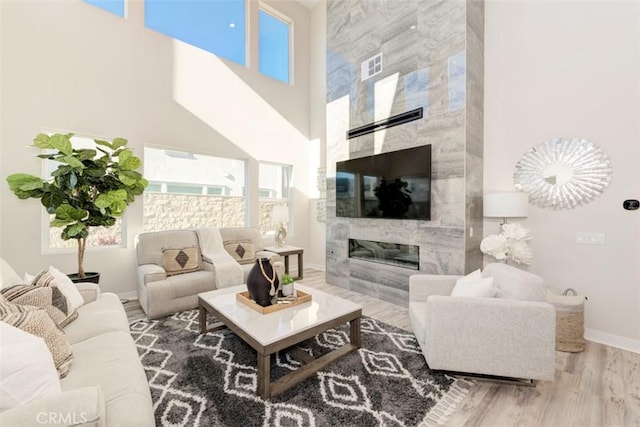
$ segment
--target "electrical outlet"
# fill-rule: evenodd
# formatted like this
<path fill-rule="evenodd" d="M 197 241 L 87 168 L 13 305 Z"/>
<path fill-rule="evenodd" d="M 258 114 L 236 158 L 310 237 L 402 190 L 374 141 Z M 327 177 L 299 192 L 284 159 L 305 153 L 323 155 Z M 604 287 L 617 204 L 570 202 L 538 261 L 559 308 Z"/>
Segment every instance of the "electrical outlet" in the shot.
<path fill-rule="evenodd" d="M 605 245 L 606 242 L 604 233 L 597 233 L 581 232 L 577 232 L 576 235 L 576 244 L 593 245 Z"/>

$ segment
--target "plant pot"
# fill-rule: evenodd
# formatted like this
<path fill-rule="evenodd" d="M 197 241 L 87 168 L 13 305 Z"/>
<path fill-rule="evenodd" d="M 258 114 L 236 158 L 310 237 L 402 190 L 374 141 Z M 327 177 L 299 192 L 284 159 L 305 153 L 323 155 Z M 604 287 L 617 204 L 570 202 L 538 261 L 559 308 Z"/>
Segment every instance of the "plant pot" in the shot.
<path fill-rule="evenodd" d="M 74 283 L 88 282 L 99 284 L 100 274 L 99 272 L 86 272 L 84 278 L 80 278 L 77 273 L 69 274 L 67 275 L 71 280 Z"/>
<path fill-rule="evenodd" d="M 294 284 L 292 283 L 288 283 L 290 284 L 285 284 L 281 285 L 281 290 L 282 296 L 287 297 L 293 295 L 294 291 Z"/>

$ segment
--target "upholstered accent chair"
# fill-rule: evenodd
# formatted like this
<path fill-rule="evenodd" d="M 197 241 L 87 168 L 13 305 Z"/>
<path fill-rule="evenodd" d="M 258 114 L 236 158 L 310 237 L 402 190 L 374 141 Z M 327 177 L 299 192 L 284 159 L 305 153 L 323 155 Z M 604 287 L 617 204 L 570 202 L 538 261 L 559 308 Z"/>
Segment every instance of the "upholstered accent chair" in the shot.
<path fill-rule="evenodd" d="M 451 296 L 459 276 L 421 274 L 410 276 L 410 294 L 409 311 L 411 325 L 430 369 L 482 375 L 532 380 L 553 380 L 555 371 L 555 308 L 546 301 L 546 287 L 541 277 L 502 263 L 494 263 L 486 266 L 482 274 L 483 278 L 492 277 L 496 297 Z"/>
<path fill-rule="evenodd" d="M 138 285 L 137 289 L 140 305 L 149 318 L 153 319 L 158 318 L 181 311 L 197 308 L 197 294 L 215 289 L 215 274 L 211 263 L 203 262 L 198 237 L 195 230 L 171 230 L 166 231 L 140 233 L 137 237 L 136 245 Z M 167 270 L 168 261 L 175 265 L 175 259 L 168 260 L 167 255 L 170 251 L 186 249 L 185 253 L 189 257 L 188 262 L 196 261 L 197 270 L 181 272 L 175 271 L 171 275 Z M 182 258 L 178 258 L 179 264 L 188 265 Z"/>

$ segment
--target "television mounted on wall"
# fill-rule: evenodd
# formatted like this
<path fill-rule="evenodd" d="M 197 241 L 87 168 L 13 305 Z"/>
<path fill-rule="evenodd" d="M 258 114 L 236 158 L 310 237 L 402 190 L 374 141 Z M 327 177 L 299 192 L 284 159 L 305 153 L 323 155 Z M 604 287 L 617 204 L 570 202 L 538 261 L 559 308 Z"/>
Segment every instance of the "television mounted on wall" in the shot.
<path fill-rule="evenodd" d="M 337 162 L 336 167 L 336 217 L 351 217 L 401 219 L 430 220 L 431 160 L 431 144 Z"/>

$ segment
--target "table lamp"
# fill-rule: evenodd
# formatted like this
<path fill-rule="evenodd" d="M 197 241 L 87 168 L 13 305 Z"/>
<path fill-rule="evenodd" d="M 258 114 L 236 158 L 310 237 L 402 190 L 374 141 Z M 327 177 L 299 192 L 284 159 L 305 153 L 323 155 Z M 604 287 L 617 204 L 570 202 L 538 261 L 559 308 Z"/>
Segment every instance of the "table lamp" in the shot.
<path fill-rule="evenodd" d="M 287 233 L 286 229 L 285 224 L 289 222 L 289 210 L 288 206 L 274 206 L 272 211 L 271 222 L 277 225 L 275 237 L 276 246 L 281 247 L 285 246 Z"/>
<path fill-rule="evenodd" d="M 483 213 L 484 217 L 495 217 L 502 218 L 501 226 L 507 223 L 508 218 L 527 217 L 528 213 L 528 193 L 520 192 L 512 191 L 514 192 L 500 192 L 488 193 L 484 195 L 483 206 Z"/>

